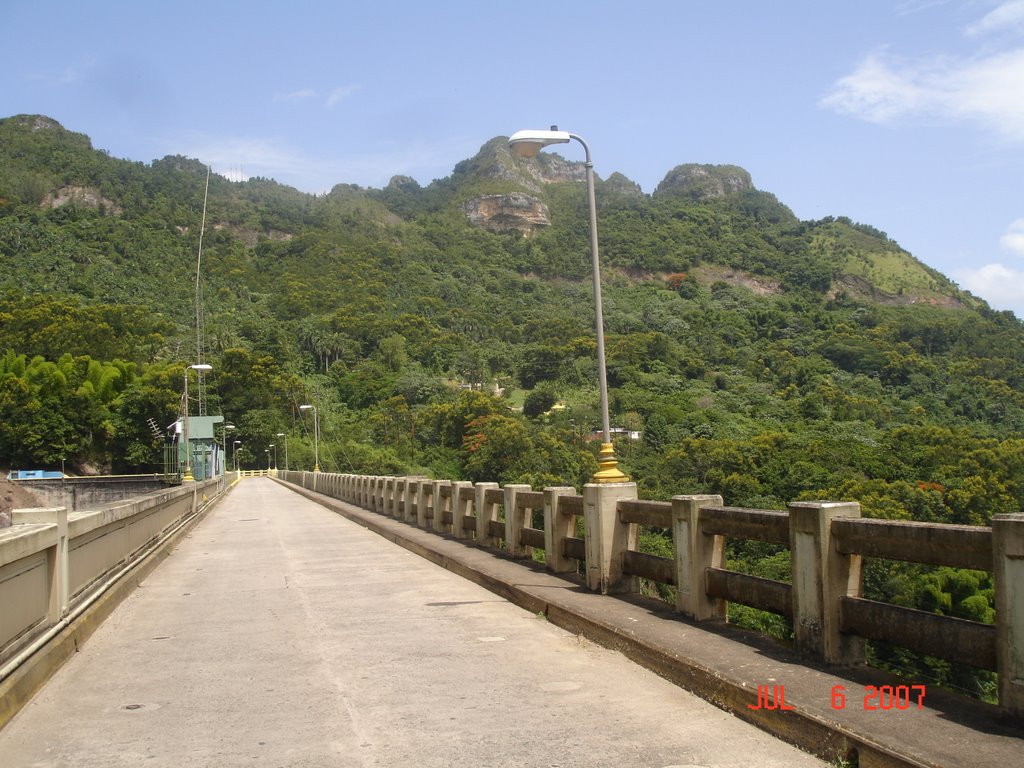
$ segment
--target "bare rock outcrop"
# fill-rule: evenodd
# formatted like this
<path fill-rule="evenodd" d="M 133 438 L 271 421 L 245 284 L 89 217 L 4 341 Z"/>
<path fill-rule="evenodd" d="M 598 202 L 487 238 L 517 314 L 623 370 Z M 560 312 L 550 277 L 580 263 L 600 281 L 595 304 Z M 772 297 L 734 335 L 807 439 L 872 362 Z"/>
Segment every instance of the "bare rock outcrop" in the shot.
<path fill-rule="evenodd" d="M 98 189 L 91 187 L 69 185 L 61 188 L 47 195 L 42 202 L 42 207 L 58 208 L 69 204 L 99 210 L 109 215 L 120 215 L 123 211 L 115 202 L 103 196 Z"/>
<path fill-rule="evenodd" d="M 673 196 L 690 198 L 696 201 L 722 197 L 728 194 L 752 190 L 754 189 L 750 174 L 742 168 L 732 165 L 684 164 L 676 167 L 668 173 L 655 190 L 654 196 Z"/>
<path fill-rule="evenodd" d="M 526 236 L 532 235 L 540 228 L 550 226 L 548 206 L 531 196 L 517 192 L 503 195 L 489 195 L 471 198 L 462 204 L 462 210 L 473 224 L 494 232 L 504 232 L 517 231 Z"/>

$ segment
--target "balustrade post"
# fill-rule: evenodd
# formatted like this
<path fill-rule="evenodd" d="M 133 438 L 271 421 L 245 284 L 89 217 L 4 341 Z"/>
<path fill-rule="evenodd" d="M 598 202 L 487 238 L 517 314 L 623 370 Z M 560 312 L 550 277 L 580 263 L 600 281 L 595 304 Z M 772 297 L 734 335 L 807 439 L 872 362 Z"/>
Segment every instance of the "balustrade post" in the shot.
<path fill-rule="evenodd" d="M 637 499 L 637 483 L 624 483 L 589 483 L 584 486 L 583 493 L 587 585 L 592 590 L 606 593 L 635 591 L 636 578 L 624 576 L 622 572 L 622 552 L 636 548 L 638 529 L 637 524 L 625 524 L 620 521 L 617 506 L 620 500 Z"/>
<path fill-rule="evenodd" d="M 395 519 L 402 520 L 404 513 L 404 504 L 405 478 L 399 476 L 394 479 L 392 498 L 392 511 L 391 516 Z"/>
<path fill-rule="evenodd" d="M 382 480 L 382 476 L 370 476 L 364 479 L 362 490 L 362 498 L 364 502 L 363 506 L 368 510 L 379 513 L 381 509 L 381 505 L 378 497 Z"/>
<path fill-rule="evenodd" d="M 464 525 L 464 518 L 472 515 L 475 494 L 467 494 L 467 498 L 463 499 L 462 489 L 472 489 L 473 485 L 470 481 L 457 481 L 452 483 L 452 505 L 453 515 L 452 534 L 455 538 L 462 539 L 468 538 Z"/>
<path fill-rule="evenodd" d="M 577 561 L 564 555 L 564 539 L 576 536 L 576 516 L 559 512 L 559 500 L 562 496 L 575 495 L 577 489 L 570 487 L 549 487 L 544 489 L 545 559 L 548 570 L 557 573 L 575 573 L 577 569 Z"/>
<path fill-rule="evenodd" d="M 406 477 L 404 491 L 403 495 L 404 499 L 404 506 L 402 519 L 406 522 L 411 523 L 416 521 L 416 515 L 414 511 L 414 506 L 416 502 L 419 483 L 418 479 L 411 477 Z"/>
<path fill-rule="evenodd" d="M 526 525 L 527 510 L 518 508 L 516 501 L 518 493 L 532 491 L 531 485 L 525 484 L 509 484 L 504 487 L 505 535 L 506 550 L 513 558 L 526 558 L 531 556 L 531 548 L 520 544 L 520 532 Z"/>
<path fill-rule="evenodd" d="M 391 476 L 386 476 L 385 481 L 383 504 L 383 511 L 386 516 L 391 517 L 396 517 L 396 487 L 398 478 Z"/>
<path fill-rule="evenodd" d="M 422 479 L 417 482 L 416 501 L 416 520 L 418 528 L 426 528 L 427 524 L 427 505 L 426 500 L 428 496 L 432 496 L 433 486 L 433 482 L 425 479 Z"/>
<path fill-rule="evenodd" d="M 62 507 L 44 508 L 14 509 L 12 513 L 12 521 L 14 525 L 38 523 L 55 525 L 57 529 L 57 536 L 55 544 L 47 550 L 47 568 L 49 601 L 47 615 L 48 625 L 57 624 L 68 612 L 70 595 L 69 541 L 67 507 Z"/>
<path fill-rule="evenodd" d="M 435 480 L 433 486 L 432 494 L 433 518 L 433 528 L 436 532 L 441 533 L 445 532 L 446 528 L 443 519 L 445 512 L 454 509 L 452 502 L 451 496 L 445 498 L 442 494 L 442 488 L 447 487 L 450 491 L 452 485 L 451 481 L 445 480 Z"/>
<path fill-rule="evenodd" d="M 837 517 L 861 517 L 860 505 L 852 502 L 809 501 L 789 503 L 794 635 L 798 652 L 802 655 L 832 664 L 853 665 L 864 662 L 864 640 L 854 635 L 845 635 L 840 632 L 840 598 L 844 596 L 859 596 L 861 585 L 861 556 L 838 553 L 832 543 L 831 520 Z"/>
<path fill-rule="evenodd" d="M 476 533 L 476 542 L 482 546 L 491 547 L 497 546 L 497 539 L 489 533 L 489 522 L 498 520 L 498 504 L 486 501 L 486 494 L 488 490 L 500 489 L 500 485 L 495 482 L 482 482 L 475 485 L 476 496 L 475 501 Z"/>
<path fill-rule="evenodd" d="M 706 590 L 706 569 L 711 567 L 722 568 L 724 563 L 724 537 L 705 534 L 701 529 L 701 512 L 704 507 L 723 506 L 723 498 L 718 495 L 681 495 L 672 497 L 673 536 L 677 590 L 676 595 L 676 609 L 685 615 L 698 621 L 711 620 L 726 620 L 727 604 L 723 599 L 708 597 Z"/>
<path fill-rule="evenodd" d="M 384 514 L 384 498 L 385 476 L 377 476 L 372 479 L 370 488 L 372 497 L 371 501 L 372 509 L 376 514 Z"/>
<path fill-rule="evenodd" d="M 1024 514 L 994 515 L 992 522 L 993 552 L 993 566 L 996 600 L 997 661 L 999 706 L 1008 714 L 1015 718 L 1024 718 Z"/>

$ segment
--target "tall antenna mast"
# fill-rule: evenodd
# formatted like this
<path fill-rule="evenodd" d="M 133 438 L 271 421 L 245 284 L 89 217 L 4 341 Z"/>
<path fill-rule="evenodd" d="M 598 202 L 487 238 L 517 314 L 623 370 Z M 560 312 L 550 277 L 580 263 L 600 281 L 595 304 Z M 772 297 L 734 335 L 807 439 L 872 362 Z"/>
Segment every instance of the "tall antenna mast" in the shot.
<path fill-rule="evenodd" d="M 207 165 L 207 174 L 204 192 L 204 197 L 201 221 L 195 283 L 196 338 L 196 365 L 204 362 L 202 334 L 203 319 L 201 281 L 201 268 L 202 252 L 211 168 Z M 198 415 L 205 415 L 203 400 L 204 389 L 203 384 L 203 374 L 202 370 L 197 369 L 197 395 Z"/>

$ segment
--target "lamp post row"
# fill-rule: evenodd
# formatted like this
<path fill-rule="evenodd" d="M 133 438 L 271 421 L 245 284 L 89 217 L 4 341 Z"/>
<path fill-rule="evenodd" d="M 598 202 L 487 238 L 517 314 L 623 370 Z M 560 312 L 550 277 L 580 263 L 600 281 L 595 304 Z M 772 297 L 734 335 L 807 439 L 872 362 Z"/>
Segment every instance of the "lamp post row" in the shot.
<path fill-rule="evenodd" d="M 595 185 L 592 159 L 589 146 L 582 137 L 552 126 L 549 130 L 521 130 L 511 136 L 508 143 L 511 154 L 520 158 L 534 158 L 541 150 L 549 145 L 578 141 L 584 149 L 589 217 L 589 228 L 592 263 L 595 318 L 603 440 L 598 458 L 599 469 L 590 480 L 596 483 L 613 483 L 628 482 L 629 478 L 619 470 L 611 436 L 607 380 L 597 221 Z M 190 448 L 188 441 L 188 368 L 185 374 L 185 407 L 184 430 L 186 449 L 186 468 L 184 480 L 192 480 Z M 311 404 L 301 404 L 299 411 L 312 410 L 314 419 L 314 472 L 319 472 L 319 421 L 316 407 Z M 211 370 L 210 365 L 201 363 L 188 367 L 199 372 Z M 266 449 L 270 469 L 270 448 L 274 449 L 273 465 L 277 464 L 275 443 Z M 276 437 L 285 437 L 286 457 L 286 471 L 288 467 L 287 436 L 283 433 L 276 433 Z M 237 447 L 235 456 L 237 468 Z"/>
<path fill-rule="evenodd" d="M 184 375 L 184 405 L 182 423 L 182 431 L 185 454 L 185 465 L 182 479 L 186 482 L 194 480 L 190 439 L 189 388 L 189 370 L 195 370 L 198 376 L 213 369 L 211 365 L 204 363 L 198 363 L 186 367 Z M 320 472 L 318 452 L 319 428 L 317 411 L 315 406 L 307 404 L 300 406 L 300 410 L 312 410 L 314 415 L 314 432 L 315 466 L 314 471 Z M 236 429 L 234 424 L 224 424 L 222 428 L 222 444 L 227 466 L 227 433 Z M 238 451 L 242 443 L 240 439 L 232 441 L 233 450 L 234 470 L 238 471 Z M 276 444 L 271 443 L 266 450 L 268 454 L 268 470 L 270 466 L 270 449 L 273 449 L 273 468 L 277 469 L 277 455 Z M 289 468 L 287 433 L 276 433 L 276 437 L 283 437 L 285 448 L 285 469 Z"/>

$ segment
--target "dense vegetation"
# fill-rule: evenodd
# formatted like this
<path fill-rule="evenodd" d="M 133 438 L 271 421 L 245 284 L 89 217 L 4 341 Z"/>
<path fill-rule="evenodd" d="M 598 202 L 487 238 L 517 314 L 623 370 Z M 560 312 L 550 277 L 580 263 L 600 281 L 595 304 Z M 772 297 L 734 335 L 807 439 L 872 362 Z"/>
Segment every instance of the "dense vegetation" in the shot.
<path fill-rule="evenodd" d="M 619 175 L 598 187 L 610 379 L 614 425 L 642 431 L 641 440 L 620 442 L 618 452 L 647 499 L 696 492 L 720 492 L 731 505 L 779 508 L 793 498 L 854 499 L 872 516 L 985 525 L 993 514 L 1020 511 L 1024 502 L 1024 332 L 1012 314 L 995 312 L 907 254 L 882 232 L 842 217 L 802 222 L 770 194 L 749 187 L 722 195 L 677 185 L 678 169 L 650 196 L 638 195 Z M 243 466 L 265 465 L 267 447 L 285 432 L 290 466 L 312 466 L 311 426 L 297 405 L 316 403 L 321 423 L 321 463 L 326 470 L 429 473 L 442 477 L 580 485 L 595 468 L 592 432 L 599 422 L 584 194 L 579 183 L 536 183 L 551 160 L 513 161 L 499 138 L 427 188 L 402 178 L 380 191 L 340 185 L 325 196 L 310 196 L 263 178 L 236 183 L 212 177 L 201 276 L 204 356 L 213 366 L 207 398 L 237 429 Z M 0 464 L 160 471 L 161 432 L 179 413 L 184 366 L 196 360 L 195 271 L 206 169 L 196 161 L 174 156 L 145 165 L 112 158 L 45 117 L 0 120 L 0 353 Z M 979 620 L 992 615 L 988 576 L 878 563 L 868 574 L 868 591 L 895 602 Z M 475 228 L 459 207 L 473 195 L 527 191 L 549 205 L 551 225 L 530 237 Z M 731 553 L 738 565 L 763 576 L 786 572 L 787 554 L 746 548 Z M 974 687 L 987 681 L 918 659 L 934 678 Z M 893 664 L 912 664 L 895 653 L 880 650 Z"/>

